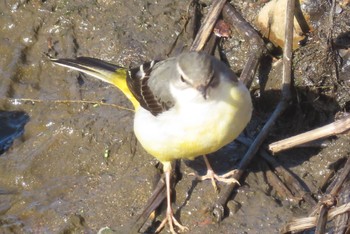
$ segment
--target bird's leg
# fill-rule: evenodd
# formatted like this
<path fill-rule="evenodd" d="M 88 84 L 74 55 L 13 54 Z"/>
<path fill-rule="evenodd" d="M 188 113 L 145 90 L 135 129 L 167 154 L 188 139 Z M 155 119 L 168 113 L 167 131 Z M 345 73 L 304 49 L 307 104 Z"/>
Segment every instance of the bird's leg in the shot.
<path fill-rule="evenodd" d="M 207 174 L 203 176 L 196 175 L 197 179 L 202 181 L 203 180 L 211 179 L 212 184 L 216 192 L 218 189 L 216 181 L 227 183 L 235 183 L 239 184 L 239 180 L 238 182 L 235 178 L 228 178 L 231 177 L 234 173 L 235 172 L 234 170 L 220 176 L 215 173 L 212 168 L 206 155 L 203 155 L 203 158 L 205 163 L 207 167 Z"/>
<path fill-rule="evenodd" d="M 176 231 L 174 229 L 174 225 L 178 227 L 181 230 L 179 231 L 184 231 L 188 230 L 188 228 L 180 224 L 176 219 L 173 214 L 173 212 L 171 204 L 171 195 L 170 180 L 172 167 L 170 162 L 165 162 L 167 163 L 163 163 L 164 167 L 164 171 L 166 183 L 167 199 L 167 207 L 166 216 L 157 229 L 156 232 L 157 233 L 164 227 L 167 222 L 169 225 L 170 232 L 173 234 L 176 234 Z"/>

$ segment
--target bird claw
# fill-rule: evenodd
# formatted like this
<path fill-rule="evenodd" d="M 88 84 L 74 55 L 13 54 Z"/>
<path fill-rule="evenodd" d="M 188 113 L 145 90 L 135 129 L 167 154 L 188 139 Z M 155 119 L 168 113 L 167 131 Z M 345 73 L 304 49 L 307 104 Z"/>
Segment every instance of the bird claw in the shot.
<path fill-rule="evenodd" d="M 189 229 L 187 227 L 180 224 L 173 215 L 174 214 L 168 214 L 163 220 L 160 225 L 156 230 L 155 233 L 157 233 L 161 231 L 168 222 L 169 226 L 169 229 L 172 234 L 176 234 L 178 233 L 174 230 L 174 226 L 178 227 L 178 229 L 182 232 L 188 231 Z"/>
<path fill-rule="evenodd" d="M 197 178 L 195 179 L 202 181 L 210 179 L 215 191 L 218 192 L 217 181 L 222 182 L 227 184 L 236 183 L 239 185 L 240 185 L 239 181 L 234 178 L 230 177 L 233 176 L 236 172 L 236 170 L 233 170 L 225 174 L 221 175 L 217 175 L 213 170 L 209 169 L 208 169 L 206 175 L 201 176 L 196 173 L 191 173 L 188 175 L 194 176 Z"/>

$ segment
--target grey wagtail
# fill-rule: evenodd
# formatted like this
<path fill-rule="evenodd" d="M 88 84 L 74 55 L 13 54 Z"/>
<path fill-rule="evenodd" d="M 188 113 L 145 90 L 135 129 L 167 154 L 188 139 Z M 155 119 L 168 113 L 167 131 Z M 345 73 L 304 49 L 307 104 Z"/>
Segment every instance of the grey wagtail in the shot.
<path fill-rule="evenodd" d="M 145 150 L 156 158 L 163 164 L 166 181 L 167 195 L 167 210 L 166 217 L 157 230 L 161 230 L 167 222 L 172 233 L 176 233 L 174 229 L 175 224 L 181 231 L 188 230 L 175 219 L 171 205 L 170 188 L 171 161 L 178 159 L 193 159 L 198 156 L 214 152 L 234 140 L 246 126 L 250 120 L 252 111 L 252 105 L 249 91 L 231 70 L 223 63 L 214 57 L 200 52 L 187 52 L 175 57 L 160 61 L 154 61 L 146 63 L 137 68 L 128 69 L 93 58 L 81 57 L 74 59 L 52 59 L 54 63 L 80 71 L 117 86 L 132 103 L 135 109 L 134 128 L 135 135 Z M 215 175 L 216 180 L 222 178 Z"/>

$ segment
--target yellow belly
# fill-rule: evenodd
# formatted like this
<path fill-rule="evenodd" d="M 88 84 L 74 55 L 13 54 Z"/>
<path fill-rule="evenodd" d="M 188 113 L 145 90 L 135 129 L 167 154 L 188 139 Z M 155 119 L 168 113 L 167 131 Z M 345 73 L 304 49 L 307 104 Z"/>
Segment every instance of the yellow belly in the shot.
<path fill-rule="evenodd" d="M 252 110 L 252 106 L 249 92 L 241 83 L 237 86 L 226 86 L 211 95 L 210 100 L 188 103 L 180 108 L 173 108 L 157 116 L 153 116 L 147 111 L 142 108 L 138 109 L 135 116 L 134 128 L 136 136 L 145 150 L 163 163 L 177 159 L 192 159 L 198 156 L 214 152 L 235 139 L 242 131 L 250 120 Z"/>

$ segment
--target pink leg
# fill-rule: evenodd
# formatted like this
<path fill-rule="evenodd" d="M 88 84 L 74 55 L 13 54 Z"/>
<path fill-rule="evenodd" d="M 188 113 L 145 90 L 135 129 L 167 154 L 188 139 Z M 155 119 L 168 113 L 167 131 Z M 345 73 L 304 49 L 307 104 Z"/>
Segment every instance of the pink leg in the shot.
<path fill-rule="evenodd" d="M 172 170 L 170 161 L 165 163 L 163 163 L 166 182 L 167 198 L 167 209 L 166 216 L 158 228 L 157 227 L 156 233 L 157 233 L 164 227 L 166 223 L 168 223 L 170 231 L 172 234 L 176 234 L 176 232 L 174 229 L 174 225 L 178 227 L 180 230 L 181 231 L 186 231 L 189 229 L 188 228 L 180 224 L 176 219 L 173 214 L 173 212 L 171 204 L 171 193 L 170 184 L 171 170 Z"/>

